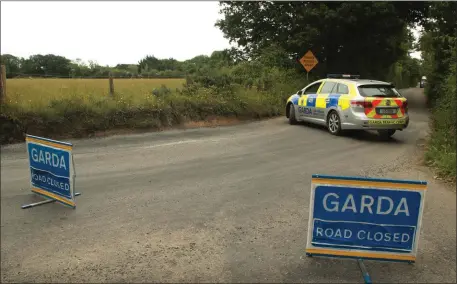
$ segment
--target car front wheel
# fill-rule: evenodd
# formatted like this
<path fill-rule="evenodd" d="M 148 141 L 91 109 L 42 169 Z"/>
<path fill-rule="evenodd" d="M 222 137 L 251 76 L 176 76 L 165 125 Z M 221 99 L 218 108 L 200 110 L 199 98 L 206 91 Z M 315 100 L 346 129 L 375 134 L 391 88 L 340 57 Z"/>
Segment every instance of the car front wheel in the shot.
<path fill-rule="evenodd" d="M 296 121 L 295 113 L 295 109 L 293 104 L 290 104 L 289 107 L 289 124 L 294 125 L 298 123 L 297 119 Z"/>

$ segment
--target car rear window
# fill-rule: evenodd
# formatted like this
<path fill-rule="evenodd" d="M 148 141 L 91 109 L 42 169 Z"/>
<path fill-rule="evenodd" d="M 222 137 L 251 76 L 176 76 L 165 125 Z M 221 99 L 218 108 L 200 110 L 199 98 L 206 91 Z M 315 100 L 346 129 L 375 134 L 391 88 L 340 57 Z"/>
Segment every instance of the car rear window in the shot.
<path fill-rule="evenodd" d="M 401 97 L 401 96 L 398 92 L 393 86 L 385 85 L 364 85 L 358 87 L 359 93 L 364 97 Z"/>

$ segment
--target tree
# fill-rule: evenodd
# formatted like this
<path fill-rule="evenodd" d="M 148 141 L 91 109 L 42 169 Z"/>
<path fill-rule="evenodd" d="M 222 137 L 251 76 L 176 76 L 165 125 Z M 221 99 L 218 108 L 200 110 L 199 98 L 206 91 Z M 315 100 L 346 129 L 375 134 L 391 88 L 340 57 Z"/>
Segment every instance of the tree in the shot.
<path fill-rule="evenodd" d="M 22 72 L 26 74 L 34 75 L 38 75 L 69 76 L 72 69 L 70 60 L 64 57 L 51 54 L 43 55 L 37 54 L 39 55 L 33 55 L 23 61 Z"/>
<path fill-rule="evenodd" d="M 0 56 L 0 61 L 2 65 L 5 65 L 7 78 L 10 78 L 15 76 L 21 72 L 22 58 L 19 58 L 15 56 L 9 54 L 5 54 Z"/>
<path fill-rule="evenodd" d="M 316 70 L 321 75 L 331 72 L 340 73 L 353 73 L 381 78 L 385 77 L 391 65 L 407 53 L 402 46 L 402 42 L 407 25 L 421 20 L 427 8 L 426 2 L 270 2 L 233 2 L 221 2 L 221 12 L 225 18 L 215 23 L 231 42 L 236 42 L 240 48 L 251 56 L 255 56 L 263 49 L 274 44 L 280 47 L 291 57 L 296 61 L 308 50 L 312 50 L 319 60 Z"/>
<path fill-rule="evenodd" d="M 140 61 L 138 65 L 138 72 L 140 73 L 143 71 L 157 70 L 159 71 L 172 70 L 176 70 L 181 69 L 181 67 L 180 62 L 173 58 L 163 59 L 159 59 L 154 56 L 147 56 L 141 60 Z"/>
<path fill-rule="evenodd" d="M 222 50 L 220 51 L 215 51 L 211 54 L 210 59 L 210 64 L 212 68 L 221 68 L 221 67 L 233 65 L 233 61 L 228 50 Z"/>
<path fill-rule="evenodd" d="M 420 46 L 422 53 L 424 69 L 427 81 L 425 92 L 431 111 L 431 122 L 432 130 L 428 144 L 425 161 L 434 167 L 439 175 L 451 177 L 455 180 L 456 174 L 456 128 L 457 124 L 456 120 L 457 110 L 456 102 L 457 92 L 456 88 L 457 84 L 456 61 L 457 63 L 457 26 L 456 22 L 457 14 L 457 2 L 453 1 L 445 2 L 437 2 L 430 3 L 429 13 L 423 26 L 424 32 L 420 40 Z"/>
<path fill-rule="evenodd" d="M 427 91 L 430 105 L 433 105 L 445 92 L 444 88 L 451 69 L 456 66 L 454 53 L 455 53 L 457 37 L 457 27 L 456 23 L 457 13 L 457 2 L 450 1 L 448 2 L 431 2 L 427 19 L 424 24 L 424 33 L 420 40 L 420 46 L 424 60 L 424 66 L 426 71 L 428 84 Z"/>
<path fill-rule="evenodd" d="M 144 71 L 149 71 L 152 69 L 157 69 L 158 71 L 160 64 L 160 60 L 158 59 L 154 56 L 149 56 L 149 55 L 139 61 L 138 66 L 138 73 L 142 73 Z"/>

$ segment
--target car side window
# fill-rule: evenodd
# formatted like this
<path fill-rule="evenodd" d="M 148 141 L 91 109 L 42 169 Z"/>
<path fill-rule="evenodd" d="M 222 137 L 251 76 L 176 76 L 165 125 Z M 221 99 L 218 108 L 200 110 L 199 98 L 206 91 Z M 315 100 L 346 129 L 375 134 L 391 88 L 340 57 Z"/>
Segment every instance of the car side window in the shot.
<path fill-rule="evenodd" d="M 316 94 L 321 84 L 321 82 L 317 82 L 319 83 L 316 83 L 312 85 L 305 89 L 304 94 Z"/>
<path fill-rule="evenodd" d="M 340 94 L 348 94 L 349 92 L 348 86 L 344 84 L 338 83 L 337 89 L 337 93 Z"/>
<path fill-rule="evenodd" d="M 336 85 L 338 85 L 334 82 L 325 82 L 320 92 L 322 94 L 328 94 L 332 93 L 332 90 L 334 90 Z"/>

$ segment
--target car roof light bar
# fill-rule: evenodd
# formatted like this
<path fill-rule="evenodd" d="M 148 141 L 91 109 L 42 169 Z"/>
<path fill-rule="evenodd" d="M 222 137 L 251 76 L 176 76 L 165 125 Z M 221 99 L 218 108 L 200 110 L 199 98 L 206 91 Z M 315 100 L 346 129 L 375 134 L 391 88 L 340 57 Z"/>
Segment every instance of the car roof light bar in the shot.
<path fill-rule="evenodd" d="M 359 79 L 360 77 L 360 75 L 341 74 L 329 74 L 328 73 L 327 78 L 344 79 Z"/>

